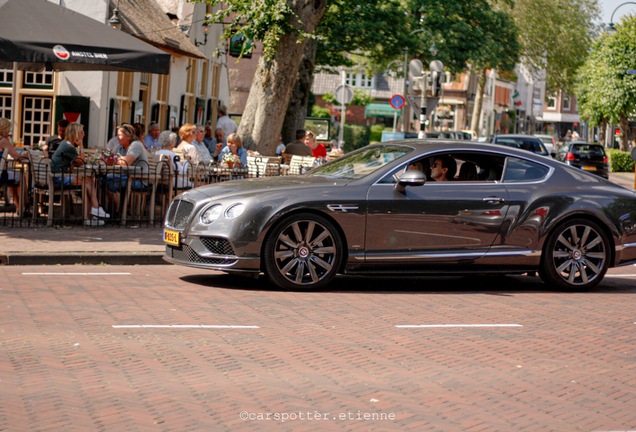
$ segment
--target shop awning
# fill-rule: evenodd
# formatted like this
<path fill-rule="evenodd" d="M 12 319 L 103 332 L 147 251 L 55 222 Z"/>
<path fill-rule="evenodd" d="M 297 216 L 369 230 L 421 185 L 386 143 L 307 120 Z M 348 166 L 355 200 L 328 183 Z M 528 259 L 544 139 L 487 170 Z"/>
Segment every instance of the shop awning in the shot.
<path fill-rule="evenodd" d="M 365 108 L 365 117 L 393 117 L 396 111 L 399 117 L 402 110 L 396 110 L 388 103 L 369 103 Z"/>

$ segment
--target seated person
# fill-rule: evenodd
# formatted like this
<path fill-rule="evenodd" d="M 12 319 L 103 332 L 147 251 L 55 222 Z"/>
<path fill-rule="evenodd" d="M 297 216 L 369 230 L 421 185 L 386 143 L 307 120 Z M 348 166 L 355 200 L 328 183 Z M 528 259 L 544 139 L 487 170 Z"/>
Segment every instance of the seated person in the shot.
<path fill-rule="evenodd" d="M 433 164 L 431 168 L 431 176 L 434 181 L 452 181 L 457 171 L 457 164 L 455 160 L 452 156 L 448 155 L 441 155 L 435 157 Z"/>
<path fill-rule="evenodd" d="M 85 163 L 85 153 L 81 152 L 83 149 L 83 141 L 85 134 L 83 125 L 78 123 L 70 123 L 66 128 L 65 140 L 60 143 L 53 155 L 51 159 L 51 172 L 56 173 L 63 173 L 70 170 L 73 164 L 80 165 Z M 110 217 L 98 203 L 96 187 L 92 176 L 85 176 L 79 177 L 70 175 L 54 176 L 54 182 L 58 187 L 83 186 L 86 192 L 86 197 L 91 203 L 90 217 L 86 208 L 88 214 L 83 214 L 86 226 L 97 226 L 105 224 L 101 219 Z"/>
<path fill-rule="evenodd" d="M 13 201 L 17 209 L 21 208 L 19 204 L 20 192 L 20 174 L 14 171 L 6 169 L 7 164 L 7 160 L 9 156 L 15 160 L 19 159 L 20 155 L 8 138 L 11 131 L 12 124 L 9 119 L 2 117 L 0 120 L 0 182 L 7 185 Z"/>
<path fill-rule="evenodd" d="M 474 181 L 478 180 L 477 168 L 475 164 L 469 161 L 464 161 L 459 168 L 459 172 L 457 180 L 462 181 Z"/>
<path fill-rule="evenodd" d="M 124 124 L 117 128 L 117 137 L 120 144 L 125 151 L 125 156 L 118 156 L 116 165 L 123 166 L 139 166 L 143 175 L 148 175 L 149 169 L 149 164 L 148 153 L 143 142 L 138 139 L 135 128 L 129 124 Z M 115 210 L 119 209 L 120 195 L 116 192 L 126 191 L 128 180 L 128 175 L 112 174 L 106 175 L 106 185 L 108 189 L 108 194 L 112 201 Z M 142 180 L 138 179 L 134 179 L 130 189 L 137 190 L 143 189 L 146 186 Z"/>

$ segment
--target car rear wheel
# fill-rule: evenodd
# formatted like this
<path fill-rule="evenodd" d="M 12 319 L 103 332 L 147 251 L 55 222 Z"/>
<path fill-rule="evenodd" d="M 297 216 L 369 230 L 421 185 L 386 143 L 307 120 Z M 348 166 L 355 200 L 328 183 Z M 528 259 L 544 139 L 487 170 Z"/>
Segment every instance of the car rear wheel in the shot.
<path fill-rule="evenodd" d="M 265 273 L 272 283 L 284 289 L 318 289 L 324 287 L 335 277 L 343 258 L 343 248 L 341 239 L 336 229 L 331 222 L 321 216 L 312 214 L 298 214 L 285 219 L 276 225 L 272 230 L 266 241 L 264 251 L 264 261 Z"/>
<path fill-rule="evenodd" d="M 594 287 L 602 280 L 609 267 L 610 249 L 610 243 L 604 231 L 596 223 L 583 219 L 574 219 L 561 224 L 551 233 L 546 243 L 539 272 L 542 279 L 548 284 L 560 288 L 570 290 L 586 290 Z"/>

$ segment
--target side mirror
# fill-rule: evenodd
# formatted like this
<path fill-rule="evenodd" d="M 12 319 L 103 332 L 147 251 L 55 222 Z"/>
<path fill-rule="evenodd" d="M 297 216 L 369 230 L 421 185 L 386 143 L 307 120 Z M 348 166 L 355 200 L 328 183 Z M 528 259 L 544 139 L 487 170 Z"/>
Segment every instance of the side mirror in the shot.
<path fill-rule="evenodd" d="M 403 173 L 401 177 L 399 178 L 395 188 L 399 193 L 404 193 L 406 186 L 423 186 L 426 182 L 426 178 L 425 174 L 418 170 L 408 170 Z"/>

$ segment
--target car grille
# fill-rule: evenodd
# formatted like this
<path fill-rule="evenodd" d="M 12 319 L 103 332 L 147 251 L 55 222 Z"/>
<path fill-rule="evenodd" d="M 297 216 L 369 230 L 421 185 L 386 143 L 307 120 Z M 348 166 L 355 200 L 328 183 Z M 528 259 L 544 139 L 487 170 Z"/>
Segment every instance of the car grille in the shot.
<path fill-rule="evenodd" d="M 187 201 L 181 200 L 175 200 L 171 204 L 166 217 L 166 221 L 168 225 L 177 229 L 184 229 L 186 226 L 189 219 L 191 213 L 195 205 Z"/>
<path fill-rule="evenodd" d="M 236 259 L 203 257 L 199 255 L 188 245 L 183 244 L 179 246 L 166 245 L 165 255 L 176 260 L 201 264 L 226 265 L 230 265 L 236 262 Z"/>
<path fill-rule="evenodd" d="M 230 242 L 225 239 L 220 238 L 208 237 L 201 237 L 200 240 L 203 245 L 211 252 L 218 255 L 235 255 L 233 248 L 230 243 Z"/>

